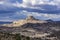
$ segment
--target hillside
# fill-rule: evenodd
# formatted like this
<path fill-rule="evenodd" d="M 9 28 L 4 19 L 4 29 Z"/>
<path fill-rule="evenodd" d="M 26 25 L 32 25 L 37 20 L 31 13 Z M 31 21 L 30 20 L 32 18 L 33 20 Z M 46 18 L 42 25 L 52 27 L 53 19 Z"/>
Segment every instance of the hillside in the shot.
<path fill-rule="evenodd" d="M 0 29 L 0 32 L 14 34 L 19 34 L 23 35 L 27 37 L 35 38 L 39 38 L 40 39 L 41 38 L 43 40 L 47 39 L 52 40 L 56 40 L 54 39 L 59 40 L 60 38 L 60 23 L 59 25 L 60 22 L 56 21 L 57 22 L 50 20 L 52 21 L 47 20 L 49 21 L 45 20 L 39 20 L 33 17 L 34 16 L 30 16 L 27 18 L 22 20 L 14 21 L 13 23 L 9 24 L 3 24 Z"/>

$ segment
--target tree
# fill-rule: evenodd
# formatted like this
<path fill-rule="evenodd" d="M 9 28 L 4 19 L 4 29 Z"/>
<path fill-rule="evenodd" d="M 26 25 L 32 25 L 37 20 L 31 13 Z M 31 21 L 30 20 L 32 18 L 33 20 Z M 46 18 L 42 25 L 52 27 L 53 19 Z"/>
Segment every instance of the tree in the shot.
<path fill-rule="evenodd" d="M 30 37 L 26 37 L 26 40 L 30 40 Z"/>
<path fill-rule="evenodd" d="M 16 40 L 21 40 L 21 38 L 20 34 L 16 34 L 16 36 L 15 34 Z"/>

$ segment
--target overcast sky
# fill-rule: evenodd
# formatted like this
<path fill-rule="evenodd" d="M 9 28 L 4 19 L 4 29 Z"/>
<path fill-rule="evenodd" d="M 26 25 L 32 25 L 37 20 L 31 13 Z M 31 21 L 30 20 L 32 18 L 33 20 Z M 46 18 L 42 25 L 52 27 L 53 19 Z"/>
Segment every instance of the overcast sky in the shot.
<path fill-rule="evenodd" d="M 50 19 L 59 21 L 60 19 L 60 0 L 0 0 L 0 21 L 10 21 L 22 19 L 29 15 L 31 15 L 39 19 L 44 20 Z"/>

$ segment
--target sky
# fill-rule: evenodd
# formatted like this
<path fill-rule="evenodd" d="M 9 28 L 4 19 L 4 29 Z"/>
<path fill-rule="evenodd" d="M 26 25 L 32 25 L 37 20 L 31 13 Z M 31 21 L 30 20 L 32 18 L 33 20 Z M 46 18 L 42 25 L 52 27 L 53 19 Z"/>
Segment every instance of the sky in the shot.
<path fill-rule="evenodd" d="M 60 0 L 0 0 L 0 21 L 12 21 L 26 18 L 26 17 L 31 15 L 38 19 L 42 20 L 46 20 L 50 19 L 56 21 L 60 21 Z"/>

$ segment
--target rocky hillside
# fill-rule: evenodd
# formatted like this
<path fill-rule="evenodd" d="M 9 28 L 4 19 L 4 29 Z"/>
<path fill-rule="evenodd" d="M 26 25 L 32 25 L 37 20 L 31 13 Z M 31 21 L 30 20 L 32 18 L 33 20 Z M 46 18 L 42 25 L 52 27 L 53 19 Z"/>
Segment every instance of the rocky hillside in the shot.
<path fill-rule="evenodd" d="M 18 33 L 25 36 L 33 38 L 40 38 L 38 39 L 42 38 L 42 40 L 48 39 L 51 40 L 56 40 L 54 39 L 59 40 L 60 38 L 60 22 L 56 21 L 57 22 L 50 20 L 51 21 L 47 20 L 39 20 L 33 17 L 34 16 L 30 16 L 27 18 L 22 20 L 14 21 L 13 23 L 9 24 L 5 24 L 1 26 L 0 31 L 0 32 L 13 34 L 17 34 Z"/>

